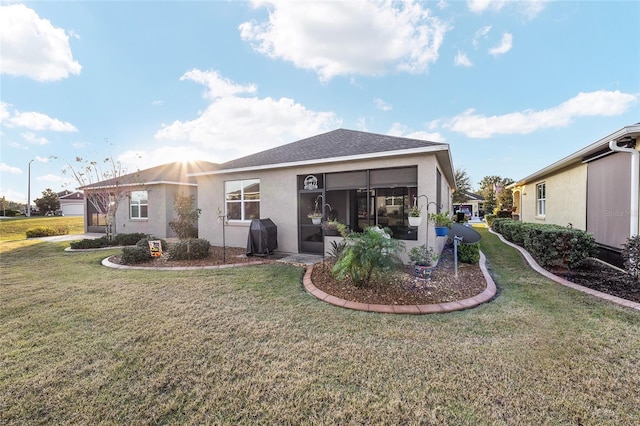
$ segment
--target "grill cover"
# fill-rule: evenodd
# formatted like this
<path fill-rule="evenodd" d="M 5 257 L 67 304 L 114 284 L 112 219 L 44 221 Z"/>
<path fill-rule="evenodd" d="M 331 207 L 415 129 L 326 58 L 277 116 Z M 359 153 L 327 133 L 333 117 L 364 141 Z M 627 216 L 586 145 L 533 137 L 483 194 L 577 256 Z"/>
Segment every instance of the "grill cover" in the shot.
<path fill-rule="evenodd" d="M 277 247 L 277 226 L 268 218 L 266 219 L 253 219 L 250 225 L 247 246 L 247 255 L 264 255 L 271 254 Z"/>

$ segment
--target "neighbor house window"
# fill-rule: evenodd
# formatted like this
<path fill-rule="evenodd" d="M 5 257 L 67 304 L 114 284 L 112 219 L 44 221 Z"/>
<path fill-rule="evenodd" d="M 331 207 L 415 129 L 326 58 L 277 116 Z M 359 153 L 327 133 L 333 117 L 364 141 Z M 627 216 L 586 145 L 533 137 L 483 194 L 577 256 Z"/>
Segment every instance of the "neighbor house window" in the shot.
<path fill-rule="evenodd" d="M 546 183 L 541 183 L 536 185 L 536 189 L 537 209 L 536 214 L 539 216 L 545 216 L 546 212 Z"/>
<path fill-rule="evenodd" d="M 251 179 L 249 180 L 231 181 L 225 182 L 226 215 L 228 220 L 232 220 L 245 221 L 260 218 L 260 179 Z"/>
<path fill-rule="evenodd" d="M 130 219 L 144 219 L 148 218 L 148 191 L 132 191 L 130 198 Z"/>

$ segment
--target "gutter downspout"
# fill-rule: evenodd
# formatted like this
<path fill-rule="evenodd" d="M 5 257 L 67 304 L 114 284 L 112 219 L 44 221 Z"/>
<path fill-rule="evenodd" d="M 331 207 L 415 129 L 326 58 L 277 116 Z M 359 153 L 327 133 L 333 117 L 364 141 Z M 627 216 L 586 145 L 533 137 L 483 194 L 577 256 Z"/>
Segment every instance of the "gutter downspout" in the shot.
<path fill-rule="evenodd" d="M 616 140 L 611 140 L 609 143 L 609 148 L 615 152 L 626 152 L 631 154 L 631 183 L 630 206 L 630 238 L 639 234 L 638 230 L 639 222 L 639 212 L 640 208 L 639 203 L 640 181 L 640 152 L 632 148 L 618 147 Z"/>

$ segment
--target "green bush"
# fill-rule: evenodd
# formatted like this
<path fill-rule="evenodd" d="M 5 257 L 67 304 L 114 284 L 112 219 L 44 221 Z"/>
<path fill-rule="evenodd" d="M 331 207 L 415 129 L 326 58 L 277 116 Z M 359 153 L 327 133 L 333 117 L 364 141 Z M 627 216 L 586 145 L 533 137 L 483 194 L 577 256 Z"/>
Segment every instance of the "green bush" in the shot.
<path fill-rule="evenodd" d="M 500 218 L 494 220 L 493 230 L 501 234 L 504 238 L 526 249 L 540 265 L 547 268 L 554 267 L 571 269 L 588 257 L 596 256 L 597 251 L 595 241 L 592 235 L 582 230 L 562 227 L 557 225 L 525 223 L 518 221 Z"/>
<path fill-rule="evenodd" d="M 49 227 L 41 226 L 29 229 L 26 232 L 26 238 L 34 238 L 52 236 L 67 235 L 69 231 L 68 226 L 61 225 L 63 226 Z"/>
<path fill-rule="evenodd" d="M 464 263 L 474 264 L 478 264 L 480 259 L 480 249 L 479 244 L 458 244 L 458 260 Z"/>
<path fill-rule="evenodd" d="M 488 214 L 484 216 L 484 218 L 486 222 L 489 227 L 493 227 L 494 223 L 495 218 L 496 220 L 496 215 L 490 214 Z"/>
<path fill-rule="evenodd" d="M 128 234 L 124 233 L 115 235 L 113 239 L 109 240 L 106 235 L 95 239 L 84 239 L 79 241 L 71 242 L 70 248 L 75 249 L 90 249 L 103 248 L 117 246 L 130 246 L 135 245 L 142 239 L 149 238 L 148 234 L 140 233 L 132 233 Z"/>
<path fill-rule="evenodd" d="M 169 260 L 189 260 L 206 258 L 209 254 L 210 244 L 208 240 L 196 238 L 186 238 L 188 239 L 183 239 L 171 245 L 168 251 L 169 255 Z"/>
<path fill-rule="evenodd" d="M 123 248 L 121 258 L 121 263 L 128 265 L 146 262 L 152 259 L 152 258 L 148 245 L 146 249 L 136 245 L 137 246 L 128 246 Z"/>
<path fill-rule="evenodd" d="M 129 246 L 136 245 L 139 240 L 150 237 L 144 233 L 121 233 L 123 234 L 118 234 L 114 236 L 112 241 L 112 245 L 119 246 Z"/>
<path fill-rule="evenodd" d="M 640 236 L 636 235 L 631 238 L 628 238 L 626 242 L 623 246 L 622 252 L 622 256 L 624 260 L 624 266 L 626 270 L 630 275 L 636 279 L 640 279 Z"/>
<path fill-rule="evenodd" d="M 355 286 L 363 287 L 376 282 L 385 281 L 389 274 L 403 267 L 403 263 L 398 254 L 404 247 L 401 241 L 392 239 L 388 229 L 383 230 L 377 227 L 371 227 L 360 233 L 352 232 L 345 237 L 346 245 L 340 257 L 332 269 L 332 274 L 339 280 L 344 280 L 351 276 Z"/>

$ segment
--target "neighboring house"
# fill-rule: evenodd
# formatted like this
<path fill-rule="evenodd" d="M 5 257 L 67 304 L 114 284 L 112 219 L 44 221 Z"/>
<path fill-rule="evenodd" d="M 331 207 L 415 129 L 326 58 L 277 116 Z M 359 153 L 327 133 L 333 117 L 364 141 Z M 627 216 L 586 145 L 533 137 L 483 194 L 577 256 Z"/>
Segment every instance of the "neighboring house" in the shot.
<path fill-rule="evenodd" d="M 176 218 L 174 206 L 174 194 L 179 192 L 185 195 L 195 196 L 197 204 L 197 186 L 196 179 L 189 174 L 215 169 L 217 164 L 201 161 L 192 162 L 175 162 L 147 169 L 121 176 L 118 180 L 110 179 L 79 188 L 85 192 L 87 198 L 85 204 L 85 232 L 105 232 L 106 218 L 99 214 L 88 198 L 91 191 L 109 191 L 118 188 L 124 189 L 125 195 L 120 201 L 115 216 L 114 233 L 130 233 L 139 232 L 162 238 L 175 237 L 176 235 L 169 226 L 169 221 Z"/>
<path fill-rule="evenodd" d="M 77 191 L 73 192 L 66 190 L 61 192 L 57 193 L 60 204 L 60 211 L 63 216 L 84 216 L 84 194 Z"/>
<path fill-rule="evenodd" d="M 639 194 L 640 176 L 639 167 L 640 147 L 637 141 L 640 135 L 640 123 L 623 128 L 548 166 L 508 186 L 513 190 L 514 205 L 520 214 L 520 220 L 527 222 L 546 223 L 569 226 L 590 232 L 601 247 L 618 252 L 629 236 L 638 235 L 639 221 Z"/>
<path fill-rule="evenodd" d="M 338 129 L 221 164 L 217 169 L 190 174 L 189 178 L 196 178 L 198 186 L 198 206 L 202 211 L 199 223 L 199 236 L 208 240 L 214 245 L 246 247 L 251 219 L 270 219 L 277 227 L 278 250 L 285 252 L 322 254 L 325 249 L 321 226 L 312 224 L 308 214 L 318 209 L 326 220 L 330 214 L 356 232 L 368 226 L 377 225 L 391 228 L 394 237 L 403 240 L 407 249 L 425 243 L 428 234 L 429 245 L 439 251 L 443 248 L 445 238 L 436 238 L 433 226 L 426 223 L 426 211 L 452 211 L 452 191 L 455 186 L 453 166 L 448 144 L 348 130 Z M 408 210 L 416 198 L 423 211 L 423 219 L 420 227 L 410 227 L 408 223 Z M 223 221 L 218 219 L 218 212 L 228 220 L 223 232 Z"/>
<path fill-rule="evenodd" d="M 455 203 L 453 206 L 454 212 L 461 210 L 468 210 L 472 217 L 483 217 L 485 213 L 484 210 L 484 203 L 485 201 L 483 196 L 467 191 L 463 191 L 465 198 L 464 202 L 460 203 Z"/>

